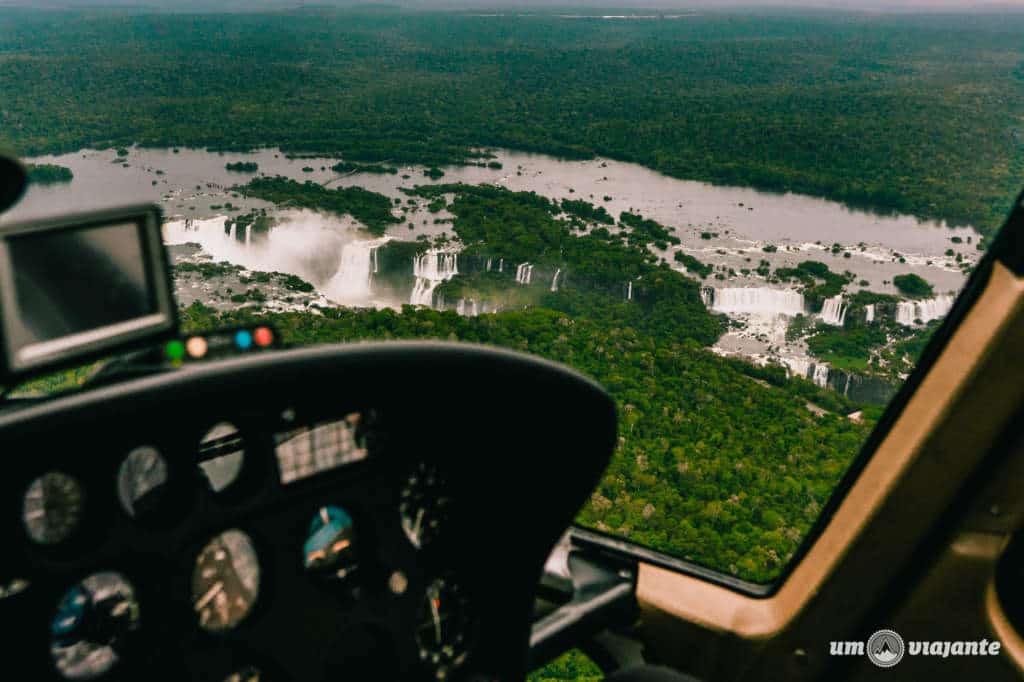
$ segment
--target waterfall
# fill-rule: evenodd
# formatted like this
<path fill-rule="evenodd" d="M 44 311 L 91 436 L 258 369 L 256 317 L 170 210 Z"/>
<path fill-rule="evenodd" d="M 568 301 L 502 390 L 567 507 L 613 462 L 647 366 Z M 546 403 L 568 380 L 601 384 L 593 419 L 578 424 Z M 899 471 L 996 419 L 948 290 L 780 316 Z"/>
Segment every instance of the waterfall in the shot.
<path fill-rule="evenodd" d="M 805 357 L 791 357 L 789 358 L 780 358 L 781 362 L 788 368 L 790 377 L 797 377 L 811 379 L 815 385 L 824 388 L 828 386 L 828 382 L 830 371 L 829 365 L 821 363 L 812 363 L 811 360 Z"/>
<path fill-rule="evenodd" d="M 488 273 L 489 272 L 491 271 L 492 263 L 492 258 L 488 258 L 486 261 L 486 265 L 485 269 Z"/>
<path fill-rule="evenodd" d="M 633 284 L 631 280 L 627 285 L 627 300 L 632 300 Z"/>
<path fill-rule="evenodd" d="M 415 283 L 410 299 L 410 304 L 432 306 L 434 290 L 444 281 L 449 280 L 458 274 L 457 253 L 431 249 L 413 258 L 413 269 L 415 278 Z"/>
<path fill-rule="evenodd" d="M 702 287 L 700 290 L 701 299 L 706 308 L 710 309 L 714 306 L 715 289 L 711 287 Z"/>
<path fill-rule="evenodd" d="M 531 282 L 533 267 L 535 267 L 527 262 L 519 265 L 517 268 L 516 278 L 516 282 L 520 284 L 529 285 Z"/>
<path fill-rule="evenodd" d="M 247 224 L 245 234 L 245 245 L 248 246 L 251 244 L 251 232 L 252 226 Z"/>
<path fill-rule="evenodd" d="M 808 378 L 811 366 L 811 362 L 806 358 L 801 357 L 799 358 L 781 358 L 782 363 L 786 366 L 789 371 L 789 376 L 793 377 Z"/>
<path fill-rule="evenodd" d="M 556 272 L 553 277 L 550 289 L 551 292 L 558 292 L 558 280 L 561 270 L 556 268 Z"/>
<path fill-rule="evenodd" d="M 897 323 L 907 326 L 913 325 L 917 319 L 926 322 L 944 317 L 952 307 L 954 302 L 954 297 L 950 295 L 942 295 L 935 298 L 921 301 L 906 301 L 897 303 L 896 318 Z"/>
<path fill-rule="evenodd" d="M 371 295 L 373 275 L 376 271 L 377 249 L 389 240 L 389 236 L 375 240 L 354 240 L 345 244 L 342 249 L 338 270 L 323 288 L 325 295 L 332 300 L 340 302 L 364 301 Z"/>
<path fill-rule="evenodd" d="M 820 315 L 821 320 L 827 324 L 838 326 L 843 326 L 847 307 L 841 295 L 837 295 L 824 301 Z"/>
<path fill-rule="evenodd" d="M 848 396 L 849 389 L 851 381 L 852 374 L 848 372 L 846 374 L 846 379 L 843 392 L 843 396 Z"/>
<path fill-rule="evenodd" d="M 499 273 L 502 273 L 503 271 L 503 258 L 500 258 L 499 261 Z"/>
<path fill-rule="evenodd" d="M 461 298 L 457 304 L 456 311 L 460 316 L 476 316 L 481 313 L 476 300 Z"/>
<path fill-rule="evenodd" d="M 875 304 L 870 304 L 865 306 L 865 322 L 870 323 L 874 321 L 875 317 Z"/>
<path fill-rule="evenodd" d="M 716 289 L 708 287 L 701 290 L 701 299 L 716 312 L 729 313 L 749 313 L 767 315 L 783 315 L 794 316 L 804 311 L 804 300 L 802 294 L 796 291 L 756 287 L 728 288 Z"/>

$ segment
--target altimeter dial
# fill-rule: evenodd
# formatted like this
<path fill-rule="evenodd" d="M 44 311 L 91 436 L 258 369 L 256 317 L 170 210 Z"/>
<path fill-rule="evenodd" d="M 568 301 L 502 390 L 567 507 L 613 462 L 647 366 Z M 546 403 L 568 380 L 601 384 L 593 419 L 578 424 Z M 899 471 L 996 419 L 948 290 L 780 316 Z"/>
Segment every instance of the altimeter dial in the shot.
<path fill-rule="evenodd" d="M 423 548 L 432 542 L 441 532 L 448 514 L 449 500 L 445 483 L 436 466 L 421 462 L 410 475 L 400 493 L 400 512 L 402 527 L 411 544 L 418 548 Z"/>
<path fill-rule="evenodd" d="M 28 536 L 38 544 L 49 545 L 58 544 L 69 538 L 81 521 L 83 502 L 83 491 L 77 480 L 62 472 L 52 471 L 36 479 L 29 485 L 23 500 L 23 519 Z"/>
<path fill-rule="evenodd" d="M 434 671 L 436 679 L 443 680 L 464 663 L 469 654 L 472 621 L 468 602 L 458 583 L 450 578 L 439 578 L 428 585 L 420 611 L 416 636 L 420 659 Z"/>

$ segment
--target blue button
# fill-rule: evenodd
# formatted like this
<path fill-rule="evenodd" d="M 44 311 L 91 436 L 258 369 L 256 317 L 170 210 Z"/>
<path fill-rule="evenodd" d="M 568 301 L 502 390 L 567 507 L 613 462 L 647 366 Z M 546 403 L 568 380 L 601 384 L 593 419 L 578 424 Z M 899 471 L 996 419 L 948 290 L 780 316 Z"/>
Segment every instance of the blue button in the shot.
<path fill-rule="evenodd" d="M 246 330 L 241 330 L 236 333 L 235 338 L 236 345 L 243 350 L 250 348 L 253 342 L 252 334 Z"/>

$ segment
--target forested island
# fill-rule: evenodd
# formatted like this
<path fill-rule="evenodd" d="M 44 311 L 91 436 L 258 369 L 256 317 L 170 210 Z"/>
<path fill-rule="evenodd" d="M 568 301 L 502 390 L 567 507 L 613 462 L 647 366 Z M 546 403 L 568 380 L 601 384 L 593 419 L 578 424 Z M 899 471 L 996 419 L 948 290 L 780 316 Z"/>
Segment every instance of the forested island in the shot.
<path fill-rule="evenodd" d="M 540 10 L 528 17 L 415 12 L 378 7 L 299 10 L 288 14 L 146 15 L 94 12 L 87 17 L 9 8 L 0 11 L 3 65 L 0 84 L 5 96 L 0 144 L 26 154 L 136 145 L 206 147 L 228 151 L 276 144 L 296 154 L 315 152 L 340 156 L 366 172 L 409 162 L 429 164 L 431 176 L 446 163 L 487 163 L 480 147 L 499 146 L 575 158 L 599 155 L 640 163 L 674 176 L 824 196 L 867 208 L 973 224 L 988 235 L 998 227 L 1024 173 L 1024 152 L 1018 120 L 1024 105 L 1024 15 L 891 15 L 703 12 L 682 20 L 607 21 L 571 20 Z"/>
<path fill-rule="evenodd" d="M 253 178 L 248 184 L 234 188 L 240 193 L 270 201 L 278 205 L 317 209 L 341 215 L 350 215 L 365 225 L 370 233 L 376 235 L 383 234 L 388 225 L 400 222 L 391 212 L 391 202 L 386 196 L 357 187 L 348 187 L 329 189 L 310 181 L 302 183 L 278 176 Z"/>
<path fill-rule="evenodd" d="M 227 163 L 225 166 L 226 170 L 235 172 L 254 173 L 258 171 L 258 164 L 253 162 L 235 162 L 233 163 Z"/>
<path fill-rule="evenodd" d="M 63 166 L 51 164 L 28 164 L 27 169 L 29 182 L 33 183 L 46 185 L 71 182 L 73 178 L 73 172 L 68 168 Z"/>

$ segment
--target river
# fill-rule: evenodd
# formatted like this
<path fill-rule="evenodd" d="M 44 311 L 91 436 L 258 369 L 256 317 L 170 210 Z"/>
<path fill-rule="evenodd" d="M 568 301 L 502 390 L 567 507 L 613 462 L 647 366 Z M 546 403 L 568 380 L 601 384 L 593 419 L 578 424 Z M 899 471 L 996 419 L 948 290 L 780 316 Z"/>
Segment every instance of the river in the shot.
<path fill-rule="evenodd" d="M 679 250 L 717 268 L 704 284 L 715 288 L 772 287 L 753 271 L 764 260 L 774 269 L 811 259 L 825 262 L 833 271 L 854 273 L 848 293 L 863 289 L 883 293 L 897 293 L 891 281 L 896 274 L 916 273 L 932 284 L 937 294 L 955 294 L 965 283 L 965 269 L 979 258 L 976 231 L 903 215 L 881 215 L 850 208 L 837 202 L 791 193 L 782 194 L 675 179 L 635 164 L 599 158 L 580 161 L 500 149 L 493 152 L 502 169 L 467 166 L 442 166 L 445 176 L 435 181 L 424 175 L 424 166 L 400 166 L 398 175 L 361 173 L 341 175 L 330 170 L 338 158 L 290 158 L 275 148 L 249 153 L 218 153 L 194 149 L 133 149 L 120 161 L 113 150 L 91 150 L 27 160 L 33 163 L 54 163 L 71 168 L 75 179 L 69 184 L 31 187 L 25 198 L 0 222 L 142 201 L 159 203 L 170 220 L 165 233 L 169 242 L 196 241 L 215 258 L 229 260 L 251 268 L 294 273 L 322 286 L 339 266 L 347 243 L 368 238 L 353 220 L 306 211 L 277 211 L 280 224 L 269 239 L 250 247 L 224 233 L 225 202 L 243 209 L 273 208 L 268 202 L 236 196 L 229 188 L 246 183 L 254 174 L 226 171 L 226 162 L 257 162 L 260 173 L 314 181 L 331 187 L 359 186 L 406 202 L 400 188 L 449 182 L 492 183 L 518 191 L 534 191 L 551 199 L 575 198 L 603 206 L 612 216 L 630 210 L 674 228 L 682 243 L 662 254 L 674 268 L 673 251 Z M 777 356 L 804 357 L 803 345 L 784 342 L 785 320 L 759 303 L 751 311 L 731 310 L 727 313 L 747 326 L 724 335 L 716 350 L 761 358 L 770 350 Z M 435 220 L 450 217 L 447 212 L 429 213 L 422 201 L 387 232 L 390 238 L 407 240 L 452 230 L 450 225 Z M 381 300 L 359 287 L 335 287 L 337 302 L 352 305 L 394 305 L 401 302 Z M 184 233 L 185 220 L 192 218 L 190 232 Z M 346 292 L 359 292 L 358 298 L 346 298 Z"/>

